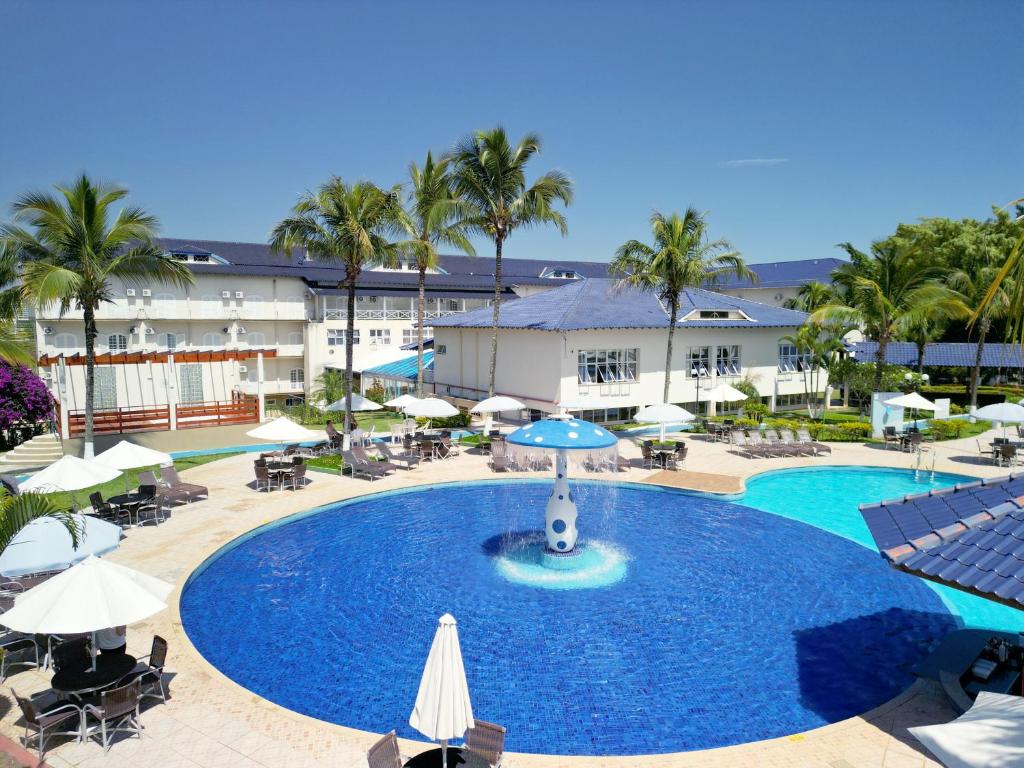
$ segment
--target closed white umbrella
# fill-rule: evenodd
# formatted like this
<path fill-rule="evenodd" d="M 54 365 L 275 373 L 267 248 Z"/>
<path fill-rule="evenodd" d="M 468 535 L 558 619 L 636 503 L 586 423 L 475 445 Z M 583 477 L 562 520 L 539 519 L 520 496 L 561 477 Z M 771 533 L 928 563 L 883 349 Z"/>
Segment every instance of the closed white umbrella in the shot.
<path fill-rule="evenodd" d="M 53 518 L 37 518 L 23 528 L 0 555 L 0 575 L 11 577 L 64 569 L 83 560 L 91 555 L 102 555 L 117 549 L 121 536 L 121 530 L 119 526 L 92 516 L 75 514 L 74 518 L 79 531 L 79 542 L 77 550 L 67 529 L 60 521 Z"/>
<path fill-rule="evenodd" d="M 665 403 L 643 407 L 633 416 L 638 423 L 655 423 L 660 425 L 660 436 L 659 441 L 665 441 L 666 424 L 692 421 L 695 417 L 692 413 L 677 405 Z"/>
<path fill-rule="evenodd" d="M 139 445 L 123 439 L 114 446 L 95 457 L 92 461 L 116 469 L 125 470 L 157 465 L 161 466 L 173 464 L 173 458 L 168 454 Z M 128 479 L 125 475 L 126 492 L 128 489 Z"/>
<path fill-rule="evenodd" d="M 371 411 L 380 410 L 384 407 L 376 402 L 356 393 L 352 393 L 352 411 Z M 323 410 L 328 411 L 346 411 L 347 398 L 344 397 L 324 407 Z"/>
<path fill-rule="evenodd" d="M 309 430 L 286 417 L 282 416 L 245 433 L 250 437 L 269 442 L 278 442 L 293 443 L 323 439 L 319 433 Z"/>
<path fill-rule="evenodd" d="M 19 491 L 24 492 L 33 491 L 46 493 L 63 491 L 70 492 L 99 485 L 114 479 L 122 474 L 120 470 L 70 455 L 66 455 L 26 480 L 19 484 Z"/>
<path fill-rule="evenodd" d="M 14 606 L 0 616 L 0 623 L 13 630 L 29 634 L 65 634 L 95 632 L 102 629 L 127 625 L 140 621 L 166 608 L 165 600 L 173 589 L 171 584 L 118 564 L 89 555 L 84 561 L 53 577 L 16 598 Z M 95 636 L 93 642 L 93 664 L 95 669 Z"/>
<path fill-rule="evenodd" d="M 460 412 L 453 405 L 444 400 L 437 398 L 424 398 L 417 401 L 406 406 L 405 412 L 410 416 L 425 418 L 445 418 L 457 415 Z"/>
<path fill-rule="evenodd" d="M 1024 766 L 1024 700 L 1019 696 L 1000 694 L 982 691 L 978 695 L 972 708 L 953 721 L 943 724 L 908 728 L 909 732 L 916 738 L 947 768 L 991 768 L 995 766 Z"/>
<path fill-rule="evenodd" d="M 748 399 L 749 395 L 725 383 L 717 385 L 711 389 L 704 393 L 704 399 L 709 402 L 729 402 Z"/>
<path fill-rule="evenodd" d="M 468 729 L 475 726 L 455 620 L 450 614 L 445 614 L 440 619 L 422 676 L 414 708 L 409 719 L 409 724 L 429 739 L 440 741 L 442 746 L 442 765 L 446 766 L 447 742 L 452 739 L 462 738 Z"/>

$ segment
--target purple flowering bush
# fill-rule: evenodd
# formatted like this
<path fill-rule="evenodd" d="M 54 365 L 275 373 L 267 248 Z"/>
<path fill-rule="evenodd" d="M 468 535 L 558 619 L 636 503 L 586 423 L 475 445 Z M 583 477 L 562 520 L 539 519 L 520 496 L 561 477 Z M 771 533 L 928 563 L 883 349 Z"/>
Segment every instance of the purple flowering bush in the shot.
<path fill-rule="evenodd" d="M 54 417 L 54 402 L 43 380 L 25 366 L 21 365 L 14 366 L 0 359 L 0 430 L 7 430 L 18 425 L 46 423 Z"/>

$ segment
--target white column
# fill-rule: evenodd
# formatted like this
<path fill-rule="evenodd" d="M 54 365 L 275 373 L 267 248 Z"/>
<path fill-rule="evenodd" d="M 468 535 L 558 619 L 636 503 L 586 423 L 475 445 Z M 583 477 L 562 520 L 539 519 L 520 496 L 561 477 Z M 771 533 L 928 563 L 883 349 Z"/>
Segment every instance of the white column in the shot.
<path fill-rule="evenodd" d="M 265 419 L 265 405 L 264 382 L 264 360 L 262 351 L 257 353 L 257 389 L 258 411 L 258 420 L 261 424 Z"/>
<path fill-rule="evenodd" d="M 177 431 L 177 413 L 176 408 L 178 400 L 178 394 L 175 362 L 173 353 L 168 355 L 167 362 L 167 369 L 165 381 L 165 394 L 168 405 L 169 413 L 169 429 L 173 431 Z"/>
<path fill-rule="evenodd" d="M 567 477 L 567 452 L 559 449 L 556 453 L 556 477 L 553 490 L 546 507 L 546 531 L 547 547 L 554 552 L 569 552 L 575 547 L 577 536 L 576 520 L 577 516 L 576 506 L 569 489 Z"/>
<path fill-rule="evenodd" d="M 67 371 L 64 359 L 60 357 L 58 364 L 51 367 L 51 377 L 53 378 L 56 389 L 57 400 L 60 407 L 60 422 L 59 427 L 61 436 L 64 440 L 70 438 L 69 429 L 69 416 L 68 411 L 70 406 L 66 392 Z"/>

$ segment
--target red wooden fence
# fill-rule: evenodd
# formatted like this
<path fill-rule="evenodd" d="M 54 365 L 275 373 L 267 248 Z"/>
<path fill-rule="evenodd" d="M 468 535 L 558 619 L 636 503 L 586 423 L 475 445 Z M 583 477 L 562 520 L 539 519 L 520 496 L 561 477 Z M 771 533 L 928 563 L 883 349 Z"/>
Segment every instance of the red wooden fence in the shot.
<path fill-rule="evenodd" d="M 177 429 L 185 429 L 251 423 L 258 422 L 258 402 L 256 398 L 245 398 L 227 402 L 215 402 L 178 404 L 177 409 Z"/>
<path fill-rule="evenodd" d="M 256 398 L 243 398 L 230 401 L 178 404 L 177 409 L 177 429 L 186 429 L 239 424 L 254 423 L 258 422 L 258 402 Z M 170 429 L 170 413 L 167 405 L 98 410 L 94 412 L 94 434 L 112 434 L 149 431 L 162 431 Z M 68 414 L 69 438 L 83 437 L 85 430 L 85 410 L 69 410 Z"/>

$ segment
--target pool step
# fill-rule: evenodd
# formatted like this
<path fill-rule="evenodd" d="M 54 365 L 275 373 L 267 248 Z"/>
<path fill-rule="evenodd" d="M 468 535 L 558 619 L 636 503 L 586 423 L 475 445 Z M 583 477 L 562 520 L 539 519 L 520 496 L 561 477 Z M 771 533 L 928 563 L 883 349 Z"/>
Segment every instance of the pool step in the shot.
<path fill-rule="evenodd" d="M 64 454 L 62 442 L 56 435 L 50 434 L 36 436 L 0 457 L 0 473 L 6 473 L 44 467 L 61 458 Z"/>

